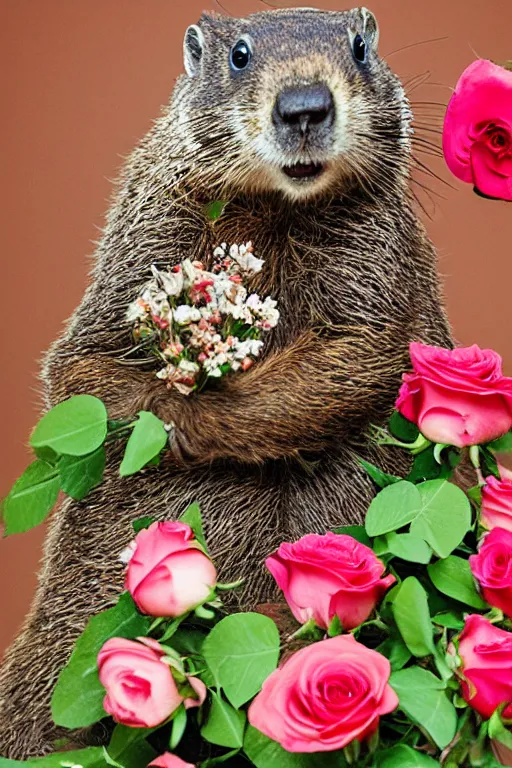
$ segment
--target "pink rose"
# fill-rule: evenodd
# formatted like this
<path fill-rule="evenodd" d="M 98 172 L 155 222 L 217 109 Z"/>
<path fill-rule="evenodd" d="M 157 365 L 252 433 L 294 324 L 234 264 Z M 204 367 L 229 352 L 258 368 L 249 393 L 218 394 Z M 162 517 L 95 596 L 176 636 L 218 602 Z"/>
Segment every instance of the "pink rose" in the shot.
<path fill-rule="evenodd" d="M 405 417 L 416 424 L 424 436 L 433 442 L 462 447 L 485 443 L 504 435 L 512 426 L 512 379 L 502 376 L 502 361 L 500 356 L 492 350 L 481 350 L 477 345 L 450 350 L 414 342 L 410 346 L 410 354 L 414 372 L 405 374 L 396 407 Z"/>
<path fill-rule="evenodd" d="M 512 532 L 501 528 L 494 528 L 490 533 L 486 534 L 483 538 L 477 555 L 473 555 L 469 559 L 471 570 L 480 585 L 483 597 L 490 605 L 502 610 L 508 616 L 512 616 Z"/>
<path fill-rule="evenodd" d="M 153 727 L 162 724 L 183 702 L 186 708 L 199 706 L 206 698 L 206 688 L 199 679 L 188 677 L 188 682 L 199 698 L 184 698 L 179 691 L 168 664 L 163 659 L 165 653 L 156 641 L 149 638 L 139 638 L 140 642 L 119 638 L 112 638 L 104 644 L 98 655 L 99 678 L 107 693 L 104 702 L 104 710 L 113 717 L 116 722 L 132 727 Z"/>
<path fill-rule="evenodd" d="M 152 762 L 148 767 L 149 768 L 195 768 L 194 764 L 186 763 L 180 758 L 170 753 L 165 753 L 159 757 Z"/>
<path fill-rule="evenodd" d="M 503 471 L 501 471 L 502 479 L 498 479 L 493 476 L 486 477 L 485 484 L 482 490 L 482 501 L 480 522 L 486 529 L 491 530 L 497 527 L 512 531 L 512 478 L 503 477 Z"/>
<path fill-rule="evenodd" d="M 193 609 L 207 599 L 216 583 L 217 575 L 214 565 L 202 550 L 189 526 L 179 522 L 155 522 L 146 529 L 141 530 L 135 538 L 133 554 L 128 565 L 125 584 L 140 611 L 151 616 L 162 617 L 178 617 Z"/>
<path fill-rule="evenodd" d="M 284 594 L 290 608 L 298 621 L 304 623 L 313 618 L 318 626 L 326 629 L 335 615 L 339 617 L 344 629 L 348 630 L 358 626 L 366 620 L 391 584 L 396 581 L 392 574 L 384 577 L 385 565 L 378 559 L 370 548 L 358 542 L 351 536 L 328 533 L 324 535 L 308 534 L 294 544 L 282 543 L 278 550 L 266 560 L 266 565 Z"/>
<path fill-rule="evenodd" d="M 461 679 L 462 695 L 465 701 L 485 719 L 489 718 L 498 706 L 505 702 L 512 702 L 512 634 L 496 627 L 487 619 L 479 615 L 471 615 L 466 618 L 464 629 L 459 638 L 458 653 L 463 665 L 457 669 L 457 673 Z M 504 717 L 512 718 L 512 704 L 505 709 Z M 450 651 L 455 652 L 452 645 Z"/>
<path fill-rule="evenodd" d="M 384 656 L 358 643 L 352 635 L 345 635 L 315 643 L 297 652 L 268 678 L 249 708 L 248 717 L 250 724 L 278 743 L 289 752 L 318 752 L 339 750 L 354 740 L 362 741 L 372 735 L 378 727 L 380 716 L 397 708 L 398 698 L 388 683 L 390 675 L 390 663 Z"/>
<path fill-rule="evenodd" d="M 443 150 L 448 167 L 457 178 L 472 184 L 481 193 L 490 197 L 512 200 L 512 72 L 487 60 L 478 60 L 470 65 L 461 76 L 448 106 L 443 131 Z"/>

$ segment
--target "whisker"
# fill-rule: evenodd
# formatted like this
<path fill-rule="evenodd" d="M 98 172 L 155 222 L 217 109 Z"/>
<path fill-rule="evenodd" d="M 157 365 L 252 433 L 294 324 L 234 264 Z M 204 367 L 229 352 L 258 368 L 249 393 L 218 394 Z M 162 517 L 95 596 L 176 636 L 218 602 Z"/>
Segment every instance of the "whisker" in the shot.
<path fill-rule="evenodd" d="M 388 58 L 391 56 L 406 50 L 419 46 L 448 40 L 450 36 L 444 36 L 416 42 L 415 42 L 394 50 L 386 54 L 384 54 L 384 58 Z"/>
<path fill-rule="evenodd" d="M 229 16 L 233 16 L 229 10 L 219 1 L 221 0 L 214 0 L 214 1 L 221 9 L 225 14 Z"/>
<path fill-rule="evenodd" d="M 436 173 L 417 158 L 413 156 L 413 162 L 417 165 L 416 170 L 425 174 L 429 175 L 437 180 L 444 185 L 451 189 L 455 191 L 455 187 L 450 183 Z"/>

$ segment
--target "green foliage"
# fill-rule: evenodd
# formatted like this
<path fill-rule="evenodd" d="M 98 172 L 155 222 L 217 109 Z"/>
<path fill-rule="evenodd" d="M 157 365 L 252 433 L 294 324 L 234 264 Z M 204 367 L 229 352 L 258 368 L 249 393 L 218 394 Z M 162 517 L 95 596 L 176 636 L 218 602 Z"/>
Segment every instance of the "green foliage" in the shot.
<path fill-rule="evenodd" d="M 448 698 L 444 683 L 429 671 L 417 666 L 413 666 L 391 674 L 390 684 L 399 698 L 399 707 L 416 724 L 426 731 L 440 749 L 444 749 L 454 738 L 457 728 L 457 714 L 455 708 Z"/>
<path fill-rule="evenodd" d="M 212 698 L 211 705 L 207 721 L 201 730 L 201 736 L 209 742 L 216 745 L 229 748 L 239 748 L 243 747 L 245 725 L 246 725 L 246 715 L 244 711 L 235 709 L 228 703 L 223 700 L 221 696 L 214 691 L 211 692 Z"/>
<path fill-rule="evenodd" d="M 435 648 L 433 638 L 433 631 L 428 604 L 427 594 L 418 580 L 410 575 L 401 585 L 399 591 L 392 604 L 392 610 L 395 621 L 406 646 L 414 656 L 422 657 L 435 653 Z"/>
<path fill-rule="evenodd" d="M 58 462 L 58 470 L 60 478 L 60 487 L 66 494 L 77 500 L 81 500 L 95 487 L 102 481 L 106 459 L 105 450 L 103 446 L 99 446 L 93 453 L 82 456 L 62 456 Z"/>
<path fill-rule="evenodd" d="M 243 613 L 228 616 L 220 621 L 207 636 L 202 646 L 202 653 L 219 687 L 223 689 L 226 696 L 232 705 L 237 709 L 252 698 L 259 690 L 263 682 L 277 668 L 280 646 L 279 634 L 275 624 L 270 618 L 256 613 Z"/>
<path fill-rule="evenodd" d="M 97 398 L 89 395 L 76 395 L 64 401 L 53 408 L 41 419 L 33 432 L 30 440 L 32 447 L 36 450 L 40 448 L 50 448 L 58 454 L 64 454 L 74 456 L 81 456 L 92 453 L 104 442 L 107 432 L 107 413 L 103 402 Z"/>
<path fill-rule="evenodd" d="M 347 535 L 351 536 L 359 542 L 371 548 L 371 541 L 366 531 L 364 526 L 360 525 L 347 525 L 339 527 L 333 529 L 333 532 L 340 535 Z"/>
<path fill-rule="evenodd" d="M 389 485 L 401 481 L 400 477 L 383 472 L 381 469 L 361 458 L 358 458 L 359 462 L 363 467 L 372 479 L 379 487 L 383 488 Z"/>
<path fill-rule="evenodd" d="M 498 707 L 492 715 L 489 721 L 488 732 L 489 737 L 503 744 L 508 749 L 512 750 L 512 734 L 505 726 L 502 720 L 502 711 L 506 708 L 506 704 L 505 704 Z"/>
<path fill-rule="evenodd" d="M 404 744 L 399 744 L 384 752 L 378 756 L 376 768 L 439 768 L 440 763 L 432 758 Z"/>
<path fill-rule="evenodd" d="M 479 454 L 482 472 L 484 477 L 491 475 L 493 475 L 500 480 L 501 477 L 497 461 L 493 451 L 491 451 L 487 446 L 479 446 Z"/>
<path fill-rule="evenodd" d="M 429 563 L 432 555 L 432 550 L 424 540 L 409 533 L 399 534 L 392 532 L 386 535 L 387 548 L 390 553 L 406 561 L 424 564 Z"/>
<path fill-rule="evenodd" d="M 52 698 L 52 715 L 56 724 L 69 728 L 77 728 L 89 726 L 105 716 L 102 704 L 105 692 L 99 680 L 97 665 L 97 655 L 106 640 L 113 637 L 132 638 L 146 635 L 150 625 L 150 618 L 138 614 L 132 599 L 128 593 L 124 593 L 115 606 L 91 618 L 85 630 L 78 640 L 69 662 L 60 674 Z"/>
<path fill-rule="evenodd" d="M 24 532 L 40 524 L 46 517 L 56 503 L 60 487 L 59 477 L 57 469 L 38 459 L 30 465 L 16 482 L 3 502 L 3 515 L 6 535 Z"/>
<path fill-rule="evenodd" d="M 366 517 L 365 525 L 367 534 L 371 537 L 380 535 L 395 531 L 412 522 L 421 509 L 421 497 L 417 487 L 406 481 L 401 481 L 386 487 L 376 495 L 369 507 Z"/>
<path fill-rule="evenodd" d="M 413 443 L 419 435 L 419 431 L 418 427 L 407 419 L 399 412 L 395 411 L 392 415 L 389 421 L 389 430 L 394 437 L 404 442 L 409 442 Z"/>
<path fill-rule="evenodd" d="M 183 704 L 173 713 L 172 719 L 171 734 L 169 744 L 171 750 L 175 750 L 181 741 L 187 725 L 187 712 Z"/>
<path fill-rule="evenodd" d="M 120 469 L 121 476 L 129 476 L 139 471 L 156 457 L 165 446 L 167 442 L 167 434 L 163 422 L 150 412 L 140 411 L 128 441 Z"/>
<path fill-rule="evenodd" d="M 473 608 L 480 610 L 488 609 L 488 605 L 480 596 L 476 590 L 474 579 L 471 571 L 469 562 L 462 558 L 452 555 L 443 560 L 440 560 L 428 567 L 428 573 L 434 585 L 440 592 Z"/>
<path fill-rule="evenodd" d="M 431 619 L 434 624 L 459 631 L 463 629 L 464 625 L 464 620 L 461 613 L 450 611 L 435 614 Z"/>
<path fill-rule="evenodd" d="M 188 524 L 192 530 L 197 540 L 206 552 L 207 550 L 207 543 L 204 534 L 201 513 L 199 504 L 193 502 L 186 510 L 180 518 L 180 522 Z"/>
<path fill-rule="evenodd" d="M 21 766 L 48 768 L 105 768 L 104 748 L 99 747 L 97 748 L 89 748 L 81 750 L 58 753 L 39 758 L 33 758 L 27 761 L 18 761 L 0 757 L 0 768 L 18 768 Z"/>
<path fill-rule="evenodd" d="M 430 445 L 415 456 L 411 470 L 406 479 L 411 482 L 418 483 L 424 481 L 442 478 L 446 479 L 452 474 L 452 470 L 456 467 L 460 460 L 460 454 L 457 449 L 449 448 L 445 449 L 442 456 L 442 464 L 437 461 L 436 455 L 438 451 L 436 445 Z"/>
<path fill-rule="evenodd" d="M 121 725 L 116 725 L 107 748 L 107 753 L 112 760 L 119 763 L 125 768 L 139 768 L 142 766 L 147 766 L 157 755 L 156 751 L 149 745 L 146 739 L 155 729 L 133 728 Z"/>
<path fill-rule="evenodd" d="M 146 529 L 153 523 L 155 522 L 155 518 L 150 516 L 146 516 L 137 519 L 132 522 L 132 526 L 135 534 L 139 533 L 141 530 Z"/>
<path fill-rule="evenodd" d="M 387 658 L 390 662 L 392 671 L 397 671 L 403 668 L 411 658 L 412 654 L 404 642 L 400 635 L 396 634 L 395 632 L 382 643 L 378 646 L 376 650 Z"/>
<path fill-rule="evenodd" d="M 411 524 L 411 533 L 425 540 L 439 557 L 446 558 L 462 541 L 471 526 L 471 509 L 469 501 L 462 490 L 446 480 L 432 480 L 421 484 L 417 488 L 421 497 L 421 510 Z"/>
<path fill-rule="evenodd" d="M 248 726 L 244 742 L 244 751 L 256 768 L 346 768 L 347 764 L 339 752 L 331 753 L 327 752 L 312 754 L 290 753 L 286 751 L 277 743 L 267 737 L 251 726 Z"/>
<path fill-rule="evenodd" d="M 421 539 L 440 557 L 446 557 L 460 544 L 471 525 L 471 509 L 469 501 L 461 489 L 445 480 L 439 479 L 424 482 L 416 486 L 407 481 L 402 481 L 389 486 L 380 491 L 370 505 L 366 518 L 366 530 L 369 536 L 378 536 L 396 531 L 410 523 L 410 533 L 417 539 Z M 414 548 L 414 541 L 410 539 L 398 541 L 410 555 L 406 559 L 424 563 L 428 552 L 424 548 L 419 552 L 420 559 L 413 560 L 418 557 L 418 547 Z"/>
<path fill-rule="evenodd" d="M 212 222 L 217 221 L 221 216 L 225 208 L 229 201 L 222 201 L 214 201 L 208 204 L 205 209 L 207 218 Z"/>
<path fill-rule="evenodd" d="M 495 453 L 501 453 L 512 452 L 512 431 L 510 431 L 503 436 L 493 441 L 486 446 Z"/>

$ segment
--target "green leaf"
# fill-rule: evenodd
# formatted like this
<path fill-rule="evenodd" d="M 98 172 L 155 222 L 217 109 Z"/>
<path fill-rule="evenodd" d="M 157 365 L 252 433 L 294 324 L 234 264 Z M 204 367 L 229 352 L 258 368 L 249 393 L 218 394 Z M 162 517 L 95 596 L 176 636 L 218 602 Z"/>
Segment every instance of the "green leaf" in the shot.
<path fill-rule="evenodd" d="M 411 525 L 410 532 L 416 536 L 425 540 L 440 558 L 446 558 L 462 541 L 471 526 L 471 508 L 468 498 L 460 488 L 446 480 L 430 480 L 417 486 L 421 498 L 421 510 L 415 517 Z"/>
<path fill-rule="evenodd" d="M 404 442 L 414 442 L 419 435 L 419 431 L 418 427 L 407 419 L 399 412 L 395 411 L 392 415 L 389 421 L 389 429 L 393 436 Z"/>
<path fill-rule="evenodd" d="M 499 706 L 493 713 L 489 721 L 489 725 L 488 732 L 489 738 L 496 740 L 502 744 L 510 750 L 512 750 L 512 734 L 505 726 L 502 720 L 502 712 L 505 708 L 506 704 Z"/>
<path fill-rule="evenodd" d="M 90 747 L 82 750 L 56 753 L 40 758 L 32 758 L 26 761 L 11 760 L 6 758 L 0 757 L 0 768 L 18 768 L 21 766 L 48 768 L 77 768 L 77 766 L 84 768 L 104 768 L 105 764 L 103 748 L 99 747 Z"/>
<path fill-rule="evenodd" d="M 375 554 L 379 557 L 389 554 L 389 549 L 387 541 L 387 537 L 384 535 L 382 536 L 378 536 L 374 538 L 373 545 L 373 550 Z"/>
<path fill-rule="evenodd" d="M 483 610 L 489 607 L 487 603 L 481 598 L 476 589 L 469 562 L 462 558 L 452 555 L 444 559 L 436 562 L 428 567 L 428 571 L 430 578 L 437 589 L 444 594 L 476 609 Z"/>
<path fill-rule="evenodd" d="M 444 683 L 430 672 L 417 666 L 413 666 L 392 674 L 389 682 L 399 699 L 399 708 L 414 722 L 426 731 L 440 749 L 444 749 L 453 739 L 457 730 L 457 714 L 455 708 L 447 697 Z"/>
<path fill-rule="evenodd" d="M 383 472 L 380 468 L 372 464 L 361 458 L 357 459 L 372 479 L 379 487 L 383 488 L 389 485 L 401 481 L 400 477 Z"/>
<path fill-rule="evenodd" d="M 141 530 L 146 529 L 157 520 L 150 516 L 145 516 L 132 521 L 132 528 L 137 535 Z"/>
<path fill-rule="evenodd" d="M 133 638 L 146 635 L 150 625 L 150 619 L 138 613 L 129 593 L 124 593 L 115 606 L 91 618 L 85 630 L 78 640 L 69 662 L 60 674 L 52 698 L 52 715 L 56 724 L 69 728 L 86 727 L 105 717 L 103 702 L 105 691 L 99 680 L 97 665 L 97 656 L 104 643 L 111 637 Z"/>
<path fill-rule="evenodd" d="M 69 456 L 65 455 L 61 457 L 58 463 L 58 467 L 61 489 L 68 495 L 75 499 L 79 500 L 83 498 L 96 486 L 102 481 L 106 461 L 105 448 L 101 446 L 92 453 L 84 456 Z"/>
<path fill-rule="evenodd" d="M 503 436 L 493 441 L 487 445 L 487 448 L 495 453 L 499 453 L 512 452 L 512 431 L 510 431 Z"/>
<path fill-rule="evenodd" d="M 435 458 L 434 453 L 435 446 L 433 444 L 415 456 L 411 470 L 406 479 L 411 482 L 415 483 L 438 478 L 441 474 L 443 470 L 442 466 L 438 464 Z"/>
<path fill-rule="evenodd" d="M 163 422 L 150 412 L 140 411 L 136 422 L 128 441 L 123 459 L 120 468 L 120 475 L 124 477 L 136 473 L 152 460 L 163 449 L 167 442 L 167 434 Z"/>
<path fill-rule="evenodd" d="M 215 201 L 210 203 L 206 207 L 206 215 L 208 219 L 213 222 L 217 221 L 221 216 L 228 202 L 229 201 Z"/>
<path fill-rule="evenodd" d="M 399 744 L 380 754 L 377 759 L 377 768 L 440 768 L 440 763 L 432 758 L 404 744 Z"/>
<path fill-rule="evenodd" d="M 220 621 L 211 631 L 203 643 L 202 653 L 219 686 L 222 687 L 229 701 L 237 709 L 252 698 L 257 693 L 268 676 L 276 669 L 279 657 L 280 645 L 279 633 L 275 624 L 270 618 L 256 613 L 231 614 Z"/>
<path fill-rule="evenodd" d="M 50 465 L 55 466 L 59 458 L 59 454 L 57 453 L 51 448 L 44 446 L 34 449 L 34 452 L 38 458 Z"/>
<path fill-rule="evenodd" d="M 182 704 L 174 713 L 171 726 L 171 734 L 169 744 L 171 751 L 175 750 L 181 741 L 187 726 L 187 712 L 184 706 Z"/>
<path fill-rule="evenodd" d="M 470 488 L 466 492 L 466 493 L 470 500 L 478 507 L 480 507 L 482 503 L 482 487 L 478 485 Z"/>
<path fill-rule="evenodd" d="M 234 709 L 233 707 L 222 699 L 220 695 L 212 691 L 212 700 L 207 722 L 201 729 L 201 736 L 209 742 L 216 745 L 229 748 L 241 748 L 243 745 L 243 739 L 246 720 L 246 715 L 244 711 Z"/>
<path fill-rule="evenodd" d="M 421 497 L 417 487 L 406 481 L 401 481 L 388 486 L 379 492 L 372 501 L 368 510 L 365 523 L 367 534 L 372 537 L 388 533 L 399 529 L 412 521 L 421 509 Z"/>
<path fill-rule="evenodd" d="M 56 503 L 60 487 L 59 477 L 57 469 L 40 460 L 35 460 L 25 471 L 15 483 L 3 503 L 3 517 L 5 524 L 5 535 L 24 532 L 42 523 Z"/>
<path fill-rule="evenodd" d="M 497 479 L 501 479 L 501 476 L 498 463 L 493 452 L 489 450 L 486 446 L 480 446 L 479 451 L 483 476 L 486 477 L 493 474 Z"/>
<path fill-rule="evenodd" d="M 199 503 L 192 503 L 186 510 L 180 518 L 180 522 L 188 524 L 192 530 L 197 540 L 206 552 L 207 550 L 207 546 L 204 534 L 201 513 Z"/>
<path fill-rule="evenodd" d="M 432 550 L 424 540 L 409 533 L 401 534 L 397 534 L 391 531 L 386 538 L 388 551 L 394 555 L 406 561 L 424 564 L 429 563 L 432 555 Z"/>
<path fill-rule="evenodd" d="M 202 646 L 207 635 L 198 629 L 180 627 L 173 636 L 172 647 L 183 656 L 197 656 L 202 654 Z"/>
<path fill-rule="evenodd" d="M 371 548 L 371 541 L 366 532 L 364 526 L 360 525 L 347 525 L 332 529 L 334 533 L 341 535 L 346 535 L 350 536 L 355 539 L 359 542 Z"/>
<path fill-rule="evenodd" d="M 397 671 L 403 668 L 407 662 L 411 659 L 411 653 L 400 636 L 398 634 L 395 636 L 391 636 L 378 646 L 376 650 L 387 658 L 390 662 L 392 671 Z"/>
<path fill-rule="evenodd" d="M 401 635 L 407 647 L 414 656 L 423 657 L 434 653 L 435 649 L 433 638 L 433 630 L 431 622 L 426 591 L 415 577 L 410 576 L 401 584 L 400 589 L 392 604 L 392 609 L 394 618 Z"/>
<path fill-rule="evenodd" d="M 461 612 L 447 611 L 442 613 L 439 613 L 432 617 L 432 622 L 437 625 L 456 630 L 462 630 L 465 623 Z"/>
<path fill-rule="evenodd" d="M 347 764 L 340 752 L 331 752 L 307 754 L 287 752 L 278 744 L 251 726 L 248 726 L 244 742 L 244 752 L 257 768 L 344 768 Z"/>
<path fill-rule="evenodd" d="M 339 617 L 335 614 L 329 625 L 327 629 L 327 633 L 328 637 L 335 637 L 339 635 L 343 634 L 343 626 Z"/>
<path fill-rule="evenodd" d="M 40 420 L 31 436 L 31 445 L 36 450 L 42 447 L 49 447 L 59 454 L 82 456 L 93 452 L 104 442 L 107 432 L 107 414 L 105 406 L 102 401 L 95 397 L 88 395 L 76 395 L 64 401 L 53 408 Z"/>
<path fill-rule="evenodd" d="M 155 759 L 157 755 L 156 751 L 146 742 L 146 737 L 152 733 L 155 729 L 136 728 L 120 725 L 116 725 L 107 749 L 108 755 L 114 760 L 122 764 L 124 768 L 139 768 L 147 765 Z"/>

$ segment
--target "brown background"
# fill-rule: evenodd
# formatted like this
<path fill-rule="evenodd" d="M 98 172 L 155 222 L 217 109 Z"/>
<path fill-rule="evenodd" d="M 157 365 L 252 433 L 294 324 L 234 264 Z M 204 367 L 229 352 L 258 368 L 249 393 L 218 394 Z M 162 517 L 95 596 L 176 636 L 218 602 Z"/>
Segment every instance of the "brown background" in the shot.
<path fill-rule="evenodd" d="M 123 157 L 143 135 L 167 98 L 182 67 L 182 36 L 187 25 L 196 22 L 202 9 L 216 8 L 211 0 L 0 0 L 0 91 L 2 95 L 0 203 L 2 252 L 1 307 L 1 463 L 0 494 L 4 494 L 29 461 L 26 442 L 38 411 L 37 378 L 38 360 L 80 298 L 87 280 L 88 259 L 103 219 L 111 184 Z M 507 374 L 512 375 L 512 338 L 509 332 L 511 263 L 512 204 L 490 202 L 474 197 L 470 188 L 450 179 L 442 163 L 423 156 L 454 188 L 420 178 L 442 194 L 428 227 L 439 250 L 450 316 L 459 341 L 491 346 L 503 354 Z M 429 82 L 411 93 L 413 101 L 446 102 L 461 71 L 477 56 L 503 61 L 512 57 L 512 0 L 373 0 L 371 6 L 381 24 L 381 52 L 385 55 L 400 48 L 388 60 L 404 79 L 430 72 Z M 27 610 L 34 585 L 43 531 L 39 529 L 0 542 L 0 653 L 12 637 Z M 220 0 L 234 16 L 265 9 L 258 0 Z M 422 121 L 433 127 L 443 110 L 422 106 Z M 344 2 L 317 2 L 317 6 L 337 10 L 345 8 Z M 446 39 L 415 46 L 411 44 L 441 37 Z M 438 135 L 420 131 L 439 143 Z"/>

